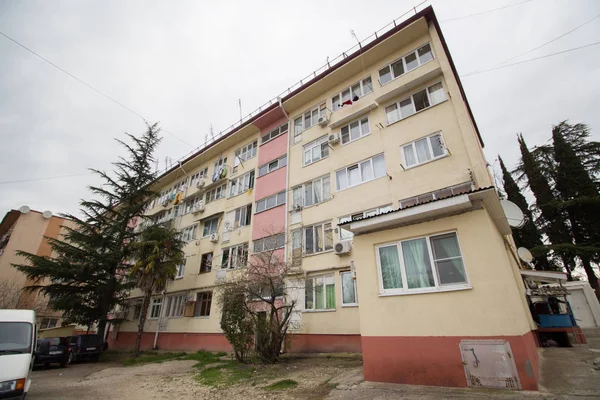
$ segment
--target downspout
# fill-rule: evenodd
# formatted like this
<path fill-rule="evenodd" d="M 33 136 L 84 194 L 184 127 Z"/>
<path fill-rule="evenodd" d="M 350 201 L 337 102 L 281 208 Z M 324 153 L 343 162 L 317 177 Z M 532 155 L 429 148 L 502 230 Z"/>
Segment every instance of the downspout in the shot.
<path fill-rule="evenodd" d="M 291 147 L 291 140 L 293 139 L 291 125 L 288 128 L 288 146 L 286 152 L 286 156 L 288 160 L 286 167 L 286 182 L 285 186 L 286 194 L 286 199 L 288 198 L 289 194 L 289 178 L 290 170 L 289 155 Z M 284 230 L 286 237 L 286 241 L 287 243 L 288 231 L 288 217 L 289 213 L 288 202 L 286 201 L 286 207 L 284 221 Z M 288 121 L 288 124 L 290 124 L 289 116 L 283 106 L 281 97 L 278 97 L 278 104 L 282 111 Z M 286 248 L 284 252 L 284 265 L 287 261 L 288 249 Z"/>

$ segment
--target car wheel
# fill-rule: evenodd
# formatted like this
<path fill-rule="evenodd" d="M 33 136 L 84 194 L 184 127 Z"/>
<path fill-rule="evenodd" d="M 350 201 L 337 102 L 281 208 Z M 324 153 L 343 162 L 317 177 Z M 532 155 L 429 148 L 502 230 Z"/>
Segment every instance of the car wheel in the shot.
<path fill-rule="evenodd" d="M 60 368 L 65 368 L 67 364 L 67 362 L 62 362 L 59 364 Z"/>
<path fill-rule="evenodd" d="M 71 364 L 75 362 L 75 357 L 73 353 L 71 351 L 71 354 L 70 352 L 67 360 L 67 364 Z"/>

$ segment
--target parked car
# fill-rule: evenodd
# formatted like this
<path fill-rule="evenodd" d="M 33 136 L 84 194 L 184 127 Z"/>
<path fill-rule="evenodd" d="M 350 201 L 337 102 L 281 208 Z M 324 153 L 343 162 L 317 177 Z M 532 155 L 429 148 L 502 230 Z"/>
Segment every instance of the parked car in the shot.
<path fill-rule="evenodd" d="M 71 363 L 87 359 L 88 360 L 97 361 L 105 348 L 105 344 L 101 337 L 94 335 L 78 335 L 67 337 L 71 351 L 68 362 Z"/>
<path fill-rule="evenodd" d="M 36 336 L 35 324 L 36 318 L 35 311 L 31 310 L 0 310 L 0 399 L 24 399 L 30 387 L 31 383 L 30 373 L 34 354 L 34 347 Z"/>
<path fill-rule="evenodd" d="M 71 351 L 67 337 L 55 337 L 53 338 L 42 338 L 38 339 L 35 355 L 34 365 L 43 365 L 46 367 L 53 363 L 58 363 L 62 369 L 67 365 Z"/>

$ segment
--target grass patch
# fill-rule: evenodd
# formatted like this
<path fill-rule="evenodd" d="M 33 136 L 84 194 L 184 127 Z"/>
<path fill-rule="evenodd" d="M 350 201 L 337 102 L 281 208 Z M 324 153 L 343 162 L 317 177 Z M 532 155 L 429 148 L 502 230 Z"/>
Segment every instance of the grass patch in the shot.
<path fill-rule="evenodd" d="M 169 360 L 176 359 L 187 355 L 183 352 L 167 352 L 163 353 L 151 352 L 144 352 L 137 358 L 129 357 L 121 359 L 121 363 L 126 366 L 129 366 L 147 363 L 158 363 Z"/>
<path fill-rule="evenodd" d="M 231 361 L 233 362 L 228 362 L 223 365 L 204 369 L 196 377 L 197 381 L 204 385 L 216 387 L 235 385 L 241 381 L 251 378 L 255 369 L 253 367 Z"/>
<path fill-rule="evenodd" d="M 222 352 L 214 353 L 202 350 L 195 353 L 188 354 L 182 359 L 187 360 L 194 360 L 198 362 L 194 367 L 201 368 L 209 364 L 220 362 L 219 358 L 227 355 L 227 353 Z"/>
<path fill-rule="evenodd" d="M 285 379 L 276 382 L 272 384 L 265 387 L 263 388 L 266 390 L 281 390 L 290 389 L 294 388 L 298 386 L 298 382 L 294 380 L 290 379 Z"/>

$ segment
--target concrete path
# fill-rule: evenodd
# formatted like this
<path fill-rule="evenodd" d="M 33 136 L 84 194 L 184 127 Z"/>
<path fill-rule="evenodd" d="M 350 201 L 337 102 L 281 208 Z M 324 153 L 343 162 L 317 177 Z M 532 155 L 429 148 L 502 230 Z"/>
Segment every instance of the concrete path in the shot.
<path fill-rule="evenodd" d="M 592 349 L 586 346 L 574 348 L 539 349 L 540 371 L 539 391 L 514 391 L 490 389 L 465 389 L 365 382 L 363 381 L 361 368 L 350 371 L 330 382 L 338 385 L 329 395 L 327 400 L 355 400 L 370 399 L 375 400 L 408 399 L 430 400 L 451 399 L 511 399 L 554 400 L 573 399 L 582 400 L 600 399 L 600 370 L 594 369 L 593 360 L 600 356 L 600 350 Z"/>

